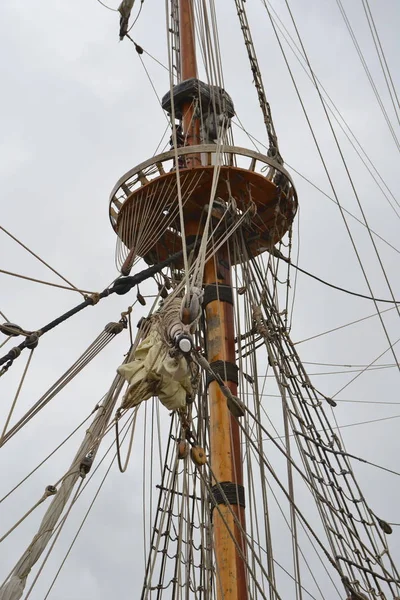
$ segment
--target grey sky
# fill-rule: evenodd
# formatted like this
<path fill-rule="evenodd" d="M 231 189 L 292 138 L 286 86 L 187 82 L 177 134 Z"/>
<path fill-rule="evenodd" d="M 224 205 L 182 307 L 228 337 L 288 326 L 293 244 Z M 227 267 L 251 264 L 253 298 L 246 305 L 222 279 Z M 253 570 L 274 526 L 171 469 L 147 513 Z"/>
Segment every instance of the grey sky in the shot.
<path fill-rule="evenodd" d="M 79 287 L 100 292 L 116 275 L 114 260 L 115 236 L 108 220 L 108 193 L 122 173 L 153 154 L 167 123 L 131 42 L 118 43 L 118 16 L 93 0 L 43 0 L 39 3 L 4 0 L 0 6 L 1 83 L 0 173 L 2 185 L 2 224 Z M 123 476 L 114 468 L 50 597 L 56 600 L 104 600 L 114 595 L 122 599 L 139 597 L 142 570 L 140 520 L 142 516 L 141 462 L 143 447 L 139 442 L 129 469 Z M 391 189 L 395 192 L 398 178 L 398 154 L 334 0 L 296 0 L 292 8 L 314 69 Z M 127 334 L 123 334 L 34 421 L 0 453 L 0 495 L 7 492 L 87 415 L 106 390 L 128 346 Z M 332 195 L 262 2 L 246 2 L 282 155 L 288 163 Z M 353 291 L 368 292 L 337 207 L 293 173 L 300 201 L 300 261 L 302 268 Z M 20 416 L 84 350 L 108 321 L 117 320 L 130 299 L 112 297 L 41 340 L 15 414 Z M 218 8 L 225 86 L 234 100 L 238 116 L 250 133 L 265 143 L 266 137 L 233 4 L 224 1 Z M 292 335 L 295 342 L 374 312 L 373 303 L 338 293 L 299 274 Z M 29 329 L 37 328 L 80 301 L 79 295 L 0 275 L 0 309 L 13 322 Z M 298 346 L 304 361 L 345 364 L 368 364 L 388 347 L 377 318 Z M 289 51 L 288 56 L 344 207 L 361 216 L 315 92 Z M 349 451 L 398 471 L 399 420 L 391 420 L 342 430 Z M 399 248 L 397 218 L 341 133 L 338 134 L 371 227 Z M 44 487 L 61 476 L 80 441 L 80 433 L 1 507 L 0 536 L 42 495 Z M 354 465 L 373 510 L 386 519 L 397 523 L 400 488 L 396 477 L 359 464 Z M 166 63 L 164 3 L 145 1 L 142 14 L 131 34 L 149 53 Z M 400 9 L 396 0 L 370 3 L 394 79 L 399 86 L 398 72 Z M 337 398 L 349 400 L 398 401 L 396 368 L 363 375 Z M 343 2 L 396 129 L 399 134 L 360 1 Z M 0 232 L 1 268 L 57 282 L 55 276 Z M 33 536 L 43 511 L 40 507 L 0 548 L 0 584 Z M 31 598 L 42 598 L 89 503 L 93 490 L 72 516 L 68 533 L 62 536 Z M 340 425 L 400 414 L 399 406 L 342 403 L 334 411 Z M 348 220 L 377 297 L 389 296 L 365 230 L 352 219 Z M 20 358 L 2 380 L 1 416 L 6 415 L 27 357 Z M 398 254 L 378 240 L 378 246 L 397 299 L 400 295 Z M 314 377 L 317 388 L 334 395 L 354 374 Z M 168 74 L 146 55 L 144 60 L 160 97 L 168 90 Z M 394 310 L 383 316 L 393 342 L 399 337 L 398 318 Z M 283 0 L 276 0 L 273 5 L 293 34 Z M 252 147 L 246 136 L 234 126 L 236 144 Z M 390 539 L 395 559 L 400 557 L 397 530 Z M 387 352 L 380 363 L 393 363 L 393 356 Z M 310 374 L 328 368 L 309 365 Z"/>

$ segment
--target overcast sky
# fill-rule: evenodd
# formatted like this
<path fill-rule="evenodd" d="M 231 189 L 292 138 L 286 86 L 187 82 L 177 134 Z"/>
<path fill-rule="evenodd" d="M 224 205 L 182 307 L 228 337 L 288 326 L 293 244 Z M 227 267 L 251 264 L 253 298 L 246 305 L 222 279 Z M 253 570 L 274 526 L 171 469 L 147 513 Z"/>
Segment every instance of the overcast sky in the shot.
<path fill-rule="evenodd" d="M 167 122 L 131 42 L 118 42 L 118 16 L 93 0 L 47 0 L 24 2 L 5 0 L 0 5 L 1 84 L 0 169 L 3 208 L 0 223 L 80 288 L 101 292 L 117 274 L 114 261 L 115 236 L 108 219 L 108 194 L 120 175 L 154 153 Z M 142 559 L 137 557 L 139 523 L 142 516 L 141 465 L 143 446 L 138 443 L 128 472 L 123 476 L 114 468 L 50 597 L 56 600 L 104 600 L 112 595 L 125 599 L 138 597 Z M 391 190 L 395 193 L 399 169 L 398 152 L 334 0 L 297 0 L 292 6 L 312 67 Z M 127 350 L 128 336 L 124 333 L 20 434 L 1 452 L 1 497 L 80 423 L 104 394 Z M 284 161 L 333 196 L 262 2 L 247 2 L 251 26 Z M 337 206 L 294 173 L 300 204 L 300 265 L 308 271 L 347 289 L 369 294 Z M 112 297 L 89 309 L 41 340 L 14 416 L 21 416 L 82 352 L 109 321 L 116 320 L 134 298 Z M 266 136 L 233 3 L 223 0 L 217 4 L 225 86 L 234 101 L 237 114 L 248 131 L 265 144 Z M 291 338 L 296 342 L 375 312 L 373 303 L 337 292 L 299 274 Z M 78 294 L 27 282 L 0 274 L 0 310 L 13 322 L 33 331 L 79 302 Z M 376 318 L 297 346 L 304 361 L 352 365 L 368 364 L 387 348 L 387 342 Z M 397 369 L 366 373 L 339 395 L 338 399 L 359 401 L 339 403 L 335 413 L 340 425 L 399 415 L 400 406 L 368 404 L 363 402 L 399 402 Z M 288 49 L 288 56 L 344 208 L 361 216 L 314 89 Z M 370 226 L 400 250 L 398 218 L 343 136 L 338 133 Z M 349 451 L 398 471 L 400 418 L 342 430 Z M 64 472 L 81 439 L 82 431 L 25 485 L 1 506 L 0 537 L 41 495 L 44 489 Z M 390 521 L 399 522 L 400 487 L 398 478 L 365 466 L 355 465 L 367 498 L 376 513 Z M 167 63 L 164 3 L 146 0 L 140 17 L 132 32 L 133 38 L 161 62 Z M 397 0 L 370 1 L 395 85 L 399 86 L 399 46 L 400 8 Z M 399 132 L 360 0 L 345 0 L 344 5 L 396 131 Z M 0 231 L 1 268 L 58 283 L 58 278 Z M 39 509 L 10 536 L 0 552 L 0 583 L 36 532 L 43 510 Z M 350 218 L 349 223 L 376 297 L 390 297 L 365 229 Z M 89 496 L 71 517 L 70 531 L 57 545 L 47 568 L 31 597 L 42 599 L 90 500 Z M 20 358 L 1 381 L 1 414 L 6 416 L 27 357 Z M 377 245 L 396 297 L 400 298 L 399 253 L 378 240 Z M 168 73 L 146 55 L 144 61 L 160 97 L 169 89 Z M 337 392 L 353 375 L 316 376 L 315 385 L 329 396 Z M 398 316 L 392 310 L 383 317 L 394 343 L 399 336 Z M 274 0 L 273 6 L 294 36 L 283 0 Z M 246 136 L 235 127 L 236 144 L 252 147 Z M 399 532 L 391 537 L 395 558 L 400 558 Z M 310 373 L 342 369 L 308 365 Z M 393 356 L 387 352 L 378 363 L 393 364 Z"/>

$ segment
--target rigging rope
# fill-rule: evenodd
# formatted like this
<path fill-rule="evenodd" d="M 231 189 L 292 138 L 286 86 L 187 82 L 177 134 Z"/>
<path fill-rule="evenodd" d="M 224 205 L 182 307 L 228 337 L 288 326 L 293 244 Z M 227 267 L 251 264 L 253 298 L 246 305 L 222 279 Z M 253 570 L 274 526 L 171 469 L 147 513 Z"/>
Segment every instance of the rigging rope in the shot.
<path fill-rule="evenodd" d="M 332 429 L 337 430 L 350 427 L 374 423 L 386 421 L 394 419 L 400 418 L 400 414 L 396 415 L 393 415 L 389 417 L 385 417 L 358 422 L 341 425 L 337 427 L 332 427 Z M 278 439 L 283 440 L 285 436 L 279 436 L 274 438 L 275 440 Z M 325 431 L 322 429 L 316 429 L 315 431 L 319 433 Z M 290 434 L 290 437 L 295 437 L 295 434 Z M 269 437 L 264 440 L 268 441 Z"/>
<path fill-rule="evenodd" d="M 12 234 L 2 226 L 0 224 L 0 230 L 1 230 L 12 239 L 43 264 L 55 274 L 62 279 L 72 288 L 80 294 L 84 295 L 82 291 L 75 286 L 67 279 L 58 272 L 39 256 L 35 253 Z"/>
<path fill-rule="evenodd" d="M 388 196 L 379 183 L 371 171 L 372 169 L 398 207 L 400 207 L 400 204 L 386 183 L 348 124 L 328 93 L 326 89 L 322 84 L 321 81 L 314 72 L 315 78 L 327 100 L 331 105 L 327 104 L 327 108 L 334 118 L 364 165 L 383 194 L 389 204 L 398 217 L 400 217 Z M 270 10 L 274 14 L 277 22 L 275 20 L 276 27 L 283 37 L 312 84 L 314 85 L 314 81 L 309 71 L 305 57 L 288 30 L 271 4 L 266 0 Z M 365 158 L 361 157 L 361 152 Z"/>
<path fill-rule="evenodd" d="M 115 432 L 116 454 L 117 456 L 119 469 L 121 473 L 125 473 L 129 463 L 130 458 L 133 445 L 134 436 L 138 411 L 138 405 L 134 410 L 131 428 L 132 429 L 128 449 L 127 454 L 124 465 L 122 463 L 120 451 L 120 447 L 119 426 L 118 424 L 119 420 L 117 417 L 115 420 Z"/>
<path fill-rule="evenodd" d="M 268 135 L 269 143 L 268 155 L 275 159 L 278 163 L 283 164 L 283 161 L 279 151 L 277 137 L 272 119 L 271 110 L 268 102 L 266 96 L 261 73 L 258 62 L 245 9 L 245 0 L 235 0 L 236 7 L 241 27 L 253 77 L 255 87 L 258 95 L 260 107 L 263 115 Z"/>
<path fill-rule="evenodd" d="M 117 453 L 115 453 L 98 487 L 94 497 L 90 504 L 68 549 L 51 583 L 44 599 L 48 598 L 49 595 L 75 543 L 90 513 L 97 498 L 116 459 Z M 99 468 L 102 462 L 103 462 L 113 446 L 113 442 L 107 450 L 90 478 L 91 479 Z M 77 500 L 87 486 L 88 482 L 86 482 L 84 488 L 75 495 Z M 34 579 L 26 597 L 27 598 L 34 585 L 35 581 Z M 129 431 L 126 431 L 122 439 L 122 443 L 123 443 Z M 124 429 L 129 422 L 127 422 L 124 427 Z"/>
<path fill-rule="evenodd" d="M 30 281 L 43 284 L 44 285 L 50 286 L 70 291 L 77 291 L 83 295 L 88 294 L 94 293 L 87 290 L 83 290 L 73 287 L 69 287 L 58 284 L 53 283 L 19 274 L 12 272 L 6 270 L 0 269 L 0 273 L 8 275 Z"/>
<path fill-rule="evenodd" d="M 114 444 L 112 441 L 108 448 L 98 463 L 96 467 L 91 473 L 89 477 L 82 478 L 74 497 L 66 513 L 58 523 L 52 533 L 52 537 L 55 538 L 52 543 L 42 562 L 40 567 L 25 597 L 25 600 L 28 598 L 40 575 L 53 549 L 68 516 L 71 510 L 99 469 L 111 450 Z M 60 568 L 52 583 L 54 583 L 69 553 L 68 551 Z M 73 541 L 70 546 L 69 550 L 72 548 L 81 529 L 80 527 Z M 102 437 L 103 440 L 111 429 L 107 429 Z M 124 430 L 129 422 L 123 426 L 122 430 Z M 65 475 L 57 482 L 56 486 L 65 476 Z M 127 434 L 126 432 L 123 437 L 123 442 Z M 90 507 L 86 514 L 90 513 Z M 114 458 L 113 463 L 115 459 L 116 454 L 114 454 Z M 84 517 L 83 523 L 86 519 Z M 94 410 L 91 414 L 95 412 Z"/>
<path fill-rule="evenodd" d="M 312 74 L 318 95 L 328 121 L 330 129 L 343 164 L 346 173 L 352 189 L 365 224 L 375 253 L 392 299 L 395 304 L 394 294 L 381 258 L 368 224 L 365 212 L 361 203 L 359 195 L 356 189 L 354 181 L 347 164 L 340 144 L 330 118 L 318 84 L 313 73 Z M 306 60 L 311 72 L 311 65 L 298 29 L 289 4 L 289 0 L 285 0 L 286 5 Z M 371 295 L 373 297 L 372 289 L 358 253 L 356 246 L 354 249 Z M 381 315 L 378 307 L 375 302 L 376 309 L 380 316 L 381 324 L 390 345 L 390 338 Z M 341 210 L 342 217 L 344 221 L 350 237 L 353 244 L 353 239 L 347 224 L 343 211 Z M 396 362 L 399 366 L 400 371 L 400 364 L 392 347 L 392 352 Z M 398 315 L 400 316 L 400 310 L 397 308 Z M 336 0 L 338 1 L 341 6 L 340 0 Z"/>
<path fill-rule="evenodd" d="M 350 458 L 352 458 L 358 461 L 363 463 L 368 464 L 377 468 L 388 472 L 395 475 L 400 476 L 400 473 L 396 471 L 390 469 L 369 461 L 353 454 L 340 450 L 335 450 L 331 448 L 325 448 L 326 451 L 329 452 Z M 313 440 L 303 433 L 298 431 L 294 431 L 294 434 L 303 436 L 304 438 L 317 444 L 319 443 L 313 441 Z"/>
<path fill-rule="evenodd" d="M 364 9 L 370 28 L 371 34 L 374 40 L 374 44 L 379 58 L 382 70 L 383 71 L 389 92 L 398 121 L 399 121 L 399 116 L 397 113 L 397 108 L 394 99 L 395 97 L 397 104 L 398 108 L 400 108 L 400 103 L 399 99 L 391 74 L 380 39 L 375 23 L 370 7 L 368 0 L 362 0 Z M 387 72 L 388 78 L 386 75 L 384 67 L 385 67 Z M 393 96 L 391 91 L 390 86 L 391 85 L 393 92 Z M 383 58 L 380 57 L 379 50 Z M 383 59 L 384 64 L 382 64 L 382 59 Z"/>
<path fill-rule="evenodd" d="M 393 304 L 400 305 L 400 300 L 391 299 L 393 300 L 377 298 L 373 296 L 369 296 L 340 287 L 333 284 L 324 280 L 319 277 L 308 272 L 292 262 L 287 258 L 281 254 L 282 253 L 277 254 L 278 251 L 275 248 L 275 255 L 280 259 L 286 262 L 291 266 L 306 275 L 332 288 L 357 297 L 374 301 L 375 302 L 380 302 Z"/>
<path fill-rule="evenodd" d="M 324 197 L 328 199 L 332 202 L 337 205 L 335 199 L 330 196 L 308 178 L 297 170 L 296 168 L 286 162 L 286 167 L 290 169 L 315 189 L 321 193 Z M 258 152 L 260 150 L 255 143 L 256 142 L 262 146 L 268 151 L 268 147 L 256 138 L 245 129 L 240 121 L 239 117 L 237 116 L 239 123 L 237 123 L 232 119 L 232 123 L 246 133 L 246 134 L 252 142 Z M 371 233 L 374 235 L 397 253 L 400 254 L 400 250 L 394 246 L 374 230 L 370 228 Z M 343 211 L 353 219 L 365 228 L 366 228 L 365 223 L 344 207 L 342 207 Z"/>
<path fill-rule="evenodd" d="M 315 335 L 296 342 L 294 342 L 294 346 L 328 334 L 350 326 L 377 316 L 377 312 L 367 316 L 334 328 Z M 394 307 L 385 310 L 380 312 L 383 314 L 390 311 L 394 310 Z"/>
<path fill-rule="evenodd" d="M 375 96 L 390 131 L 397 148 L 400 152 L 400 144 L 395 132 L 376 85 L 367 64 L 352 27 L 343 6 L 341 0 L 336 0 L 338 6 L 349 33 L 361 62 Z"/>
<path fill-rule="evenodd" d="M 109 296 L 114 293 L 122 295 L 130 291 L 135 286 L 159 272 L 166 266 L 174 262 L 182 255 L 182 250 L 171 256 L 167 259 L 132 276 L 124 277 L 120 277 L 115 280 L 111 287 L 107 288 L 102 292 L 98 294 L 93 294 L 85 299 L 86 300 L 44 326 L 35 333 L 37 341 L 43 335 L 82 310 L 87 307 L 95 305 L 100 300 Z M 24 341 L 10 351 L 4 356 L 0 358 L 0 366 L 5 365 L 0 373 L 0 376 L 10 368 L 16 358 L 20 356 L 22 350 L 29 347 L 32 342 L 29 335 Z M 194 248 L 196 243 L 188 245 L 188 249 Z"/>
<path fill-rule="evenodd" d="M 168 42 L 168 57 L 169 81 L 171 105 L 171 112 L 172 134 L 173 144 L 175 155 L 175 166 L 176 176 L 177 194 L 179 213 L 179 218 L 181 234 L 182 248 L 182 252 L 184 267 L 184 277 L 186 281 L 186 288 L 188 294 L 190 290 L 188 256 L 188 251 L 186 241 L 185 221 L 183 211 L 182 195 L 180 171 L 178 156 L 178 148 L 175 111 L 175 101 L 173 88 L 174 86 L 174 75 L 172 54 L 173 50 Z M 171 31 L 169 20 L 168 0 L 165 0 L 166 27 L 167 33 Z"/>
<path fill-rule="evenodd" d="M 332 396 L 332 398 L 339 394 L 341 392 L 358 378 L 362 373 L 368 369 L 385 354 L 392 348 L 392 345 L 391 345 L 379 355 L 368 365 L 346 384 Z M 393 344 L 394 347 L 400 340 L 400 338 L 398 338 Z"/>
<path fill-rule="evenodd" d="M 3 446 L 17 433 L 41 410 L 75 377 L 116 337 L 123 329 L 122 323 L 113 323 L 110 331 L 109 323 L 99 335 L 71 367 L 45 392 L 37 402 L 33 404 L 23 416 L 2 436 L 0 445 Z"/>
<path fill-rule="evenodd" d="M 42 562 L 38 571 L 35 576 L 29 589 L 28 590 L 24 600 L 28 599 L 34 586 L 38 579 L 48 559 L 51 554 L 58 539 L 61 533 L 69 515 L 76 501 L 80 494 L 82 487 L 84 483 L 84 479 L 82 478 L 72 499 L 70 505 L 61 521 L 57 527 L 57 531 L 54 530 L 55 535 L 51 545 Z"/>
<path fill-rule="evenodd" d="M 12 403 L 1 434 L 0 437 L 0 446 L 1 446 L 7 430 L 7 428 L 11 419 L 20 393 L 29 367 L 33 356 L 34 349 L 32 349 L 29 355 L 22 375 L 18 386 Z"/>
<path fill-rule="evenodd" d="M 293 84 L 317 150 L 336 201 L 360 268 L 371 295 L 373 298 L 373 293 L 369 279 L 346 218 L 335 187 L 320 146 L 317 139 L 298 87 L 288 61 L 280 39 L 277 33 L 275 25 L 267 5 L 266 0 L 262 0 L 266 8 L 268 14 L 279 45 Z M 313 77 L 321 103 L 329 124 L 345 168 L 348 174 L 348 169 L 330 119 L 317 82 L 311 67 L 310 63 L 288 3 L 288 0 L 284 0 L 291 16 L 292 22 L 311 73 Z M 374 302 L 384 334 L 390 346 L 394 359 L 400 371 L 400 364 L 394 351 L 387 328 L 384 322 L 376 301 L 374 298 Z M 389 285 L 390 293 L 392 291 Z M 357 201 L 358 196 L 355 194 Z M 350 182 L 352 183 L 351 177 Z"/>
<path fill-rule="evenodd" d="M 18 600 L 22 596 L 26 583 L 27 577 L 32 568 L 44 551 L 52 535 L 53 530 L 65 507 L 76 483 L 80 477 L 84 477 L 88 471 L 83 465 L 90 455 L 90 466 L 97 453 L 101 439 L 124 384 L 123 378 L 117 374 L 100 408 L 90 426 L 69 470 L 62 481 L 59 490 L 55 489 L 55 496 L 43 518 L 37 534 L 15 567 L 8 581 L 0 590 L 0 600 Z M 127 359 L 132 355 L 132 348 L 128 353 Z M 98 438 L 97 444 L 92 443 Z"/>
<path fill-rule="evenodd" d="M 319 430 L 313 421 L 311 411 L 313 410 L 327 438 L 326 444 L 334 443 L 332 428 L 327 420 L 318 397 L 294 350 L 293 345 L 286 332 L 282 335 L 284 330 L 282 318 L 279 314 L 279 310 L 274 304 L 273 291 L 269 289 L 261 270 L 258 275 L 250 269 L 245 280 L 249 295 L 252 291 L 256 294 L 257 301 L 252 295 L 252 303 L 263 305 L 265 313 L 264 321 L 267 325 L 265 330 L 267 347 L 276 348 L 273 355 L 269 356 L 271 365 L 279 364 L 279 372 L 285 379 L 285 386 L 291 401 L 292 409 L 289 413 L 290 419 L 297 418 L 296 424 L 309 436 Z M 342 528 L 345 538 L 349 536 L 350 548 L 355 544 L 356 523 L 360 523 L 365 528 L 374 552 L 374 556 L 380 556 L 377 546 L 373 539 L 373 533 L 370 529 L 373 525 L 368 520 L 368 511 L 365 518 L 362 514 L 367 507 L 362 497 L 363 504 L 358 507 L 358 501 L 347 484 L 347 475 L 342 474 L 343 466 L 339 466 L 338 472 L 325 468 L 321 473 L 322 465 L 328 465 L 326 456 L 322 456 L 316 463 L 311 463 L 317 471 L 316 473 L 307 465 L 307 470 L 310 479 L 323 485 L 320 495 L 316 497 L 317 503 L 321 502 L 320 496 L 326 497 L 327 504 L 320 505 L 327 519 L 325 529 L 331 543 L 341 542 L 339 538 L 332 538 L 330 531 L 326 527 L 332 517 L 336 523 L 335 528 Z M 350 518 L 351 512 L 347 507 L 341 518 L 339 499 L 345 506 L 348 501 L 353 502 L 359 518 L 354 515 Z M 318 449 L 305 448 L 299 447 L 305 465 Z M 335 481 L 338 475 L 342 475 L 347 488 L 348 493 Z M 360 562 L 359 567 L 362 577 L 367 581 L 368 576 L 364 568 L 364 563 Z M 370 550 L 363 544 L 361 548 L 362 556 L 371 557 Z M 379 558 L 379 568 L 385 569 L 383 579 L 388 580 L 387 571 Z M 351 470 L 346 462 L 345 471 L 353 478 Z M 258 264 L 256 259 L 251 259 L 249 266 Z M 260 291 L 255 290 L 258 281 L 261 285 Z M 348 563 L 346 567 L 350 571 L 352 566 Z M 381 579 L 379 573 L 372 575 Z M 275 282 L 276 274 L 271 270 Z M 378 529 L 379 539 L 383 542 Z M 315 437 L 316 441 L 323 439 Z M 343 546 L 342 553 L 346 551 Z"/>
<path fill-rule="evenodd" d="M 78 431 L 99 408 L 100 404 L 96 404 L 95 408 L 91 412 L 62 442 L 49 454 L 33 469 L 16 485 L 5 495 L 0 499 L 0 504 L 5 500 L 16 490 L 40 468 L 44 464 Z"/>
<path fill-rule="evenodd" d="M 267 461 L 261 457 L 274 478 L 291 505 L 293 507 L 300 518 L 307 527 L 321 548 L 332 565 L 340 572 L 340 568 L 334 559 L 326 549 L 319 538 L 309 524 L 300 510 L 291 497 L 290 492 L 286 491 L 279 479 Z M 300 471 L 298 466 L 294 462 L 280 446 L 276 444 L 277 448 L 284 453 L 288 461 L 300 474 L 305 480 L 312 490 L 314 487 L 310 480 L 307 476 Z M 270 442 L 275 440 L 262 425 L 254 414 L 250 410 L 247 406 L 243 405 L 244 409 L 267 435 Z M 219 385 L 221 390 L 225 396 L 231 395 L 229 388 L 226 387 L 218 373 L 214 372 L 214 376 Z M 202 368 L 213 371 L 212 367 L 201 355 L 197 353 L 196 358 Z M 247 435 L 246 429 L 242 425 L 238 419 L 239 426 L 243 433 Z M 255 442 L 248 438 L 250 443 L 256 448 Z M 209 468 L 214 480 L 216 479 L 210 467 Z M 229 505 L 229 502 L 224 498 L 225 504 Z M 221 492 L 224 497 L 225 493 L 221 487 Z M 237 521 L 237 517 L 233 514 L 235 521 Z M 241 552 L 239 546 L 237 551 Z M 241 525 L 237 523 L 239 527 Z"/>
<path fill-rule="evenodd" d="M 109 10 L 114 12 L 118 12 L 118 9 L 111 7 L 107 5 L 103 2 L 101 1 L 103 0 L 97 0 L 98 3 L 101 4 L 101 5 Z"/>

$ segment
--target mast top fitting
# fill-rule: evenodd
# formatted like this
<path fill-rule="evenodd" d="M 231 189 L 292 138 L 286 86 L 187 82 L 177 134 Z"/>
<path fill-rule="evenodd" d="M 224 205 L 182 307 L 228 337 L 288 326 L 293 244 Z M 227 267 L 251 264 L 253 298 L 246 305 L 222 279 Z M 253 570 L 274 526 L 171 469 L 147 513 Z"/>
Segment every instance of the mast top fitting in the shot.
<path fill-rule="evenodd" d="M 196 78 L 190 78 L 178 84 L 173 87 L 172 94 L 168 91 L 162 98 L 162 107 L 168 114 L 172 116 L 172 98 L 173 100 L 175 118 L 181 120 L 183 117 L 183 109 L 185 105 L 194 101 L 198 103 L 199 111 L 202 115 L 206 114 L 212 110 L 231 119 L 235 114 L 234 105 L 231 97 L 224 89 L 218 86 L 208 84 Z"/>

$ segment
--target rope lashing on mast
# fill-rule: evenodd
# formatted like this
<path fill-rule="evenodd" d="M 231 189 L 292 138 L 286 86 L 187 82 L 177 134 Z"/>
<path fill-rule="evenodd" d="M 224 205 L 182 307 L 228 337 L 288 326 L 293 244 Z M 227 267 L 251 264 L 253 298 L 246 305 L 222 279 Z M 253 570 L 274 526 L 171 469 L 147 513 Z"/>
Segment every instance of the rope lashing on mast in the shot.
<path fill-rule="evenodd" d="M 210 500 L 212 513 L 215 506 L 219 504 L 230 505 L 239 505 L 245 508 L 245 491 L 244 486 L 236 483 L 228 482 L 220 482 L 220 483 L 213 485 L 211 489 Z"/>
<path fill-rule="evenodd" d="M 181 251 L 172 255 L 167 259 L 161 262 L 141 271 L 133 276 L 121 277 L 115 280 L 111 287 L 105 289 L 103 292 L 90 295 L 83 302 L 52 321 L 35 332 L 29 332 L 24 330 L 17 325 L 9 323 L 6 323 L 0 326 L 0 331 L 6 335 L 10 335 L 9 331 L 13 331 L 13 335 L 26 335 L 26 339 L 17 346 L 11 349 L 7 354 L 0 358 L 0 366 L 5 365 L 0 371 L 0 377 L 7 371 L 25 348 L 31 349 L 37 346 L 39 338 L 88 306 L 93 306 L 103 299 L 114 293 L 118 295 L 123 295 L 129 292 L 132 288 L 153 276 L 154 274 L 159 272 L 165 267 L 173 263 L 182 256 L 183 252 Z M 197 242 L 187 246 L 187 249 L 193 249 L 197 246 Z"/>

